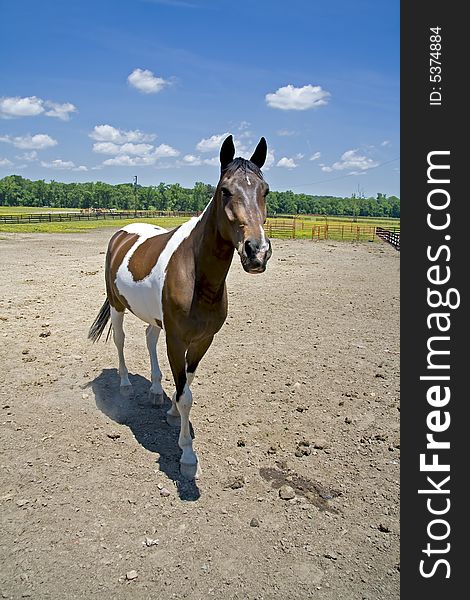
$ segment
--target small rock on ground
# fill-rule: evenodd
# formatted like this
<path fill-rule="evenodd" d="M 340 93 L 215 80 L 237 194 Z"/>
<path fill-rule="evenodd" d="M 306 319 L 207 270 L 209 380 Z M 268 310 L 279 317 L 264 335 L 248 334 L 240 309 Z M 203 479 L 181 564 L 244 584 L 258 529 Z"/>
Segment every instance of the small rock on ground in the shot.
<path fill-rule="evenodd" d="M 294 498 L 296 494 L 295 493 L 294 489 L 290 486 L 286 485 L 283 485 L 279 490 L 279 497 L 284 500 L 290 500 Z"/>

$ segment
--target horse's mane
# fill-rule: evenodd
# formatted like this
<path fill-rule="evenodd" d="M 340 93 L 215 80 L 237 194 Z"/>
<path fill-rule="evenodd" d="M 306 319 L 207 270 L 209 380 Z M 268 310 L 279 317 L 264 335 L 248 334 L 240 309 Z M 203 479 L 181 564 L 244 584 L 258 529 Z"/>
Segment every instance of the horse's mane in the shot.
<path fill-rule="evenodd" d="M 252 162 L 248 160 L 241 157 L 237 157 L 222 170 L 222 174 L 227 174 L 231 175 L 240 169 L 242 169 L 245 174 L 248 170 L 252 172 L 262 179 L 263 179 L 263 175 L 261 169 L 256 165 Z"/>

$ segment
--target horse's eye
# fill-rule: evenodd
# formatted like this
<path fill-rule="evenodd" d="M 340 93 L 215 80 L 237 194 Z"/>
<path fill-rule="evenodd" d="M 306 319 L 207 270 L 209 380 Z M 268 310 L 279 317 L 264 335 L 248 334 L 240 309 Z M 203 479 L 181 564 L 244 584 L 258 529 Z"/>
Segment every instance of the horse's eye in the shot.
<path fill-rule="evenodd" d="M 227 197 L 230 197 L 232 195 L 230 191 L 227 188 L 223 187 L 221 189 L 223 195 Z"/>

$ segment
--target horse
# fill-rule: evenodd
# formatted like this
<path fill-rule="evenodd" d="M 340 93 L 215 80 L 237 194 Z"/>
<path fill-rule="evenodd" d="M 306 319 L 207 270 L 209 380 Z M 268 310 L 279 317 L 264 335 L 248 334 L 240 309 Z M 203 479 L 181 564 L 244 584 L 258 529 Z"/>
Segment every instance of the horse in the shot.
<path fill-rule="evenodd" d="M 166 420 L 171 424 L 181 423 L 178 444 L 181 449 L 180 472 L 184 478 L 193 479 L 199 477 L 200 467 L 198 457 L 193 448 L 189 417 L 192 404 L 191 384 L 198 366 L 226 319 L 228 306 L 226 278 L 236 249 L 246 273 L 257 274 L 264 272 L 272 252 L 270 240 L 265 236 L 263 225 L 266 220 L 266 198 L 269 188 L 261 171 L 267 157 L 267 143 L 263 136 L 249 160 L 236 156 L 232 135 L 223 140 L 220 151 L 220 178 L 213 197 L 199 217 L 194 217 L 171 231 L 145 223 L 133 223 L 117 231 L 109 241 L 105 265 L 106 299 L 89 331 L 88 337 L 94 342 L 99 340 L 110 318 L 111 322 L 106 339 L 112 330 L 119 361 L 120 391 L 125 397 L 133 394 L 124 357 L 124 339 L 123 320 L 126 309 L 148 324 L 145 333 L 151 368 L 150 402 L 162 406 L 164 397 L 156 348 L 161 330 L 165 332 L 168 358 L 176 388 Z"/>

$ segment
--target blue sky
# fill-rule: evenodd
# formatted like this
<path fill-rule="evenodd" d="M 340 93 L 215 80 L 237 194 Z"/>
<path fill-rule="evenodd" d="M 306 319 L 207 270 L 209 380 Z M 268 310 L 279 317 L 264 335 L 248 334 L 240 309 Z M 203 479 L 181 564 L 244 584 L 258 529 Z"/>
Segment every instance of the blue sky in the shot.
<path fill-rule="evenodd" d="M 0 111 L 0 177 L 14 172 L 32 179 L 67 181 L 105 181 L 111 183 L 132 181 L 135 174 L 143 186 L 163 182 L 192 186 L 197 180 L 215 184 L 218 179 L 218 153 L 221 141 L 228 132 L 235 136 L 237 154 L 248 158 L 262 135 L 267 139 L 270 154 L 263 172 L 272 189 L 317 194 L 346 195 L 357 193 L 375 196 L 377 192 L 399 195 L 399 8 L 398 0 L 309 0 L 236 2 L 205 0 L 2 0 Z"/>

